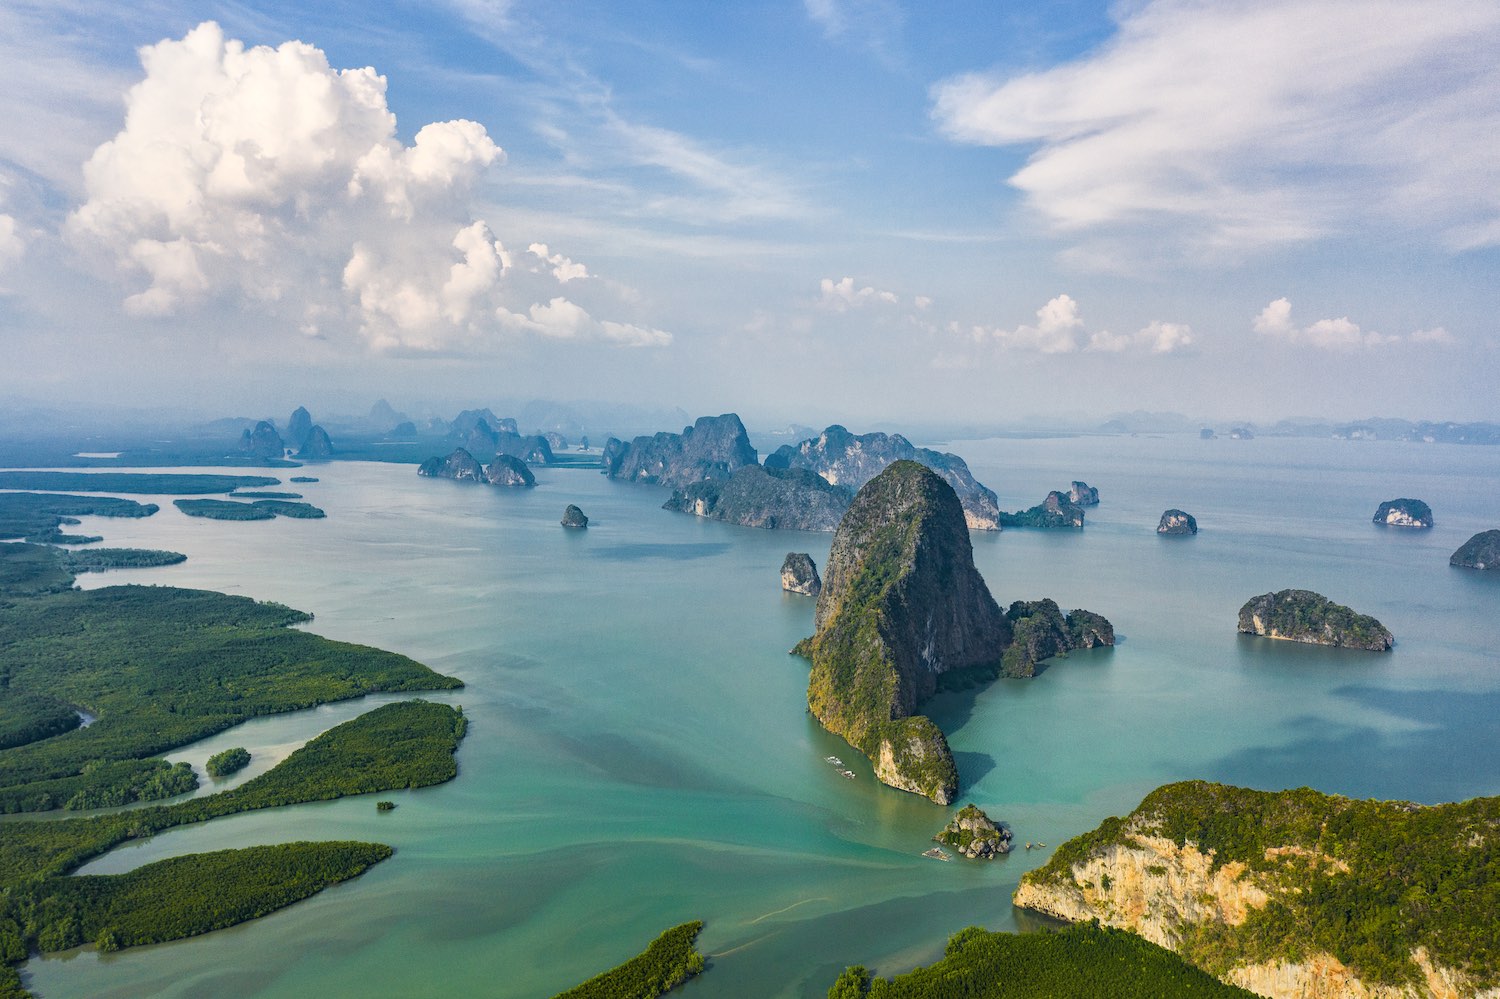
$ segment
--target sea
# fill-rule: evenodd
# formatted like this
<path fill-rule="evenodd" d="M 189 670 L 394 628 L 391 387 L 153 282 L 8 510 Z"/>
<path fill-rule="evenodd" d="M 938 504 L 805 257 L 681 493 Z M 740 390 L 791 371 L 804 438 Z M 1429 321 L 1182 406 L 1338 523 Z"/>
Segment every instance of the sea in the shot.
<path fill-rule="evenodd" d="M 373 795 L 227 817 L 121 847 L 82 870 L 114 874 L 176 854 L 296 840 L 361 839 L 394 845 L 396 855 L 360 877 L 265 918 L 193 939 L 104 955 L 88 948 L 28 962 L 23 979 L 40 997 L 548 997 L 634 956 L 665 928 L 700 919 L 707 972 L 680 990 L 683 997 L 820 997 L 847 964 L 890 975 L 939 959 L 948 936 L 969 925 L 1024 932 L 1039 924 L 1010 904 L 1017 881 L 1062 842 L 1132 808 L 1156 785 L 1188 778 L 1432 803 L 1500 793 L 1500 574 L 1449 567 L 1449 555 L 1475 532 L 1500 527 L 1500 448 L 1323 439 L 1209 440 L 1173 435 L 944 441 L 1013 510 L 1081 478 L 1100 490 L 1083 531 L 973 532 L 975 561 L 999 603 L 1047 597 L 1109 617 L 1119 644 L 1054 660 L 1039 676 L 937 697 L 926 710 L 946 731 L 961 773 L 961 796 L 1011 827 L 1017 849 L 992 863 L 923 857 L 953 810 L 876 783 L 867 762 L 806 712 L 807 663 L 787 651 L 812 630 L 814 600 L 781 591 L 779 569 L 788 551 L 808 552 L 822 568 L 832 535 L 742 528 L 661 510 L 663 488 L 611 481 L 591 469 L 538 468 L 536 489 L 514 490 L 419 478 L 411 465 L 338 461 L 297 470 L 321 481 L 293 486 L 328 519 L 230 523 L 185 517 L 163 496 L 159 514 L 139 520 L 86 517 L 80 532 L 105 535 L 105 545 L 167 548 L 189 555 L 179 566 L 84 575 L 83 587 L 132 583 L 211 588 L 312 611 L 311 632 L 406 653 L 467 686 L 432 698 L 462 705 L 470 724 L 452 783 L 380 795 L 398 806 L 378 814 Z M 1397 637 L 1389 654 L 1323 648 L 1236 634 L 1237 609 L 1255 594 L 1304 587 L 1380 619 Z M 248 747 L 252 766 L 227 782 L 204 779 L 206 794 L 260 774 L 312 736 L 391 697 L 374 697 L 247 723 L 169 755 L 198 765 L 224 747 Z M 1416 532 L 1371 524 L 1378 503 L 1401 496 L 1428 501 L 1437 526 Z M 1195 515 L 1196 537 L 1160 538 L 1154 528 L 1167 507 Z M 563 530 L 558 520 L 570 502 L 590 516 L 587 531 Z"/>

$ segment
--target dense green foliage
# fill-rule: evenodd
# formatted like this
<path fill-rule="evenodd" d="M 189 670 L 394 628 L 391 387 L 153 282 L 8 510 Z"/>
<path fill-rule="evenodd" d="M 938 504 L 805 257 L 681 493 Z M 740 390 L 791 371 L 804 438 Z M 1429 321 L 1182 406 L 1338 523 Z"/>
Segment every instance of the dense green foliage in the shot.
<path fill-rule="evenodd" d="M 61 552 L 64 566 L 74 574 L 120 568 L 150 568 L 178 564 L 186 561 L 186 554 L 164 550 L 121 548 L 92 548 L 83 550 Z"/>
<path fill-rule="evenodd" d="M 941 961 L 890 979 L 873 979 L 864 967 L 846 969 L 828 992 L 829 999 L 1021 999 L 1242 999 L 1253 994 L 1220 982 L 1165 949 L 1126 932 L 1081 923 L 1055 932 L 1019 934 L 989 932 L 973 926 L 952 936 Z"/>
<path fill-rule="evenodd" d="M 299 500 L 303 498 L 302 494 L 294 492 L 274 491 L 237 491 L 231 495 L 235 499 L 264 499 L 287 500 Z"/>
<path fill-rule="evenodd" d="M 0 539 L 19 539 L 63 543 L 78 543 L 79 539 L 61 533 L 60 525 L 77 523 L 76 517 L 87 515 L 136 518 L 150 516 L 159 510 L 158 506 L 114 497 L 78 496 L 18 492 L 0 494 Z M 0 472 L 0 481 L 7 475 L 22 474 Z"/>
<path fill-rule="evenodd" d="M 651 999 L 664 994 L 703 971 L 704 959 L 693 944 L 703 925 L 699 920 L 677 926 L 664 932 L 638 956 L 574 988 L 557 995 L 554 999 Z"/>
<path fill-rule="evenodd" d="M 293 476 L 288 480 L 293 483 L 315 483 L 319 482 L 318 477 L 304 476 Z"/>
<path fill-rule="evenodd" d="M 179 473 L 72 472 L 23 470 L 19 471 L 0 471 L 0 489 L 27 490 L 47 490 L 61 492 L 186 495 L 228 493 L 238 488 L 256 488 L 280 484 L 278 479 L 264 476 Z"/>
<path fill-rule="evenodd" d="M 88 875 L 50 879 L 13 898 L 13 909 L 24 921 L 25 932 L 44 951 L 57 951 L 92 942 L 107 951 L 198 935 L 265 915 L 355 876 L 392 854 L 390 847 L 379 844 L 340 841 L 319 843 L 299 842 L 190 855 L 156 862 L 122 875 Z"/>
<path fill-rule="evenodd" d="M 1398 984 L 1417 980 L 1418 970 L 1408 957 L 1420 945 L 1440 964 L 1460 969 L 1482 987 L 1500 984 L 1500 851 L 1500 797 L 1427 807 L 1403 802 L 1352 800 L 1307 789 L 1267 792 L 1203 782 L 1186 782 L 1157 788 L 1127 819 L 1114 818 L 1058 849 L 1048 865 L 1025 876 L 1039 883 L 1070 884 L 1072 866 L 1098 851 L 1141 834 L 1160 835 L 1213 854 L 1217 865 L 1239 860 L 1272 896 L 1270 903 L 1237 928 L 1216 924 L 1184 927 L 1183 955 L 1216 973 L 1237 964 L 1272 959 L 1295 959 L 1317 952 L 1329 952 L 1366 980 Z M 1301 851 L 1267 853 L 1288 846 Z"/>
<path fill-rule="evenodd" d="M 1046 529 L 1082 529 L 1085 521 L 1085 512 L 1082 506 L 1074 503 L 1064 494 L 1057 490 L 1049 493 L 1042 503 L 1025 510 L 1010 512 L 1000 511 L 997 518 L 1000 526 L 1012 528 L 1018 527 Z"/>
<path fill-rule="evenodd" d="M 282 516 L 298 519 L 318 519 L 326 516 L 325 512 L 319 508 L 306 503 L 274 499 L 262 499 L 249 503 L 215 499 L 176 499 L 173 503 L 186 515 L 226 521 L 244 521 L 267 520 Z"/>
<path fill-rule="evenodd" d="M 36 879 L 63 874 L 125 840 L 149 836 L 166 829 L 245 811 L 386 790 L 426 786 L 451 779 L 457 771 L 453 755 L 467 727 L 461 708 L 415 700 L 384 705 L 320 734 L 268 772 L 220 794 L 96 817 L 53 821 L 5 822 L 0 840 L 0 890 Z"/>
<path fill-rule="evenodd" d="M 18 543 L 0 543 L 0 600 L 21 596 L 57 592 L 71 588 L 74 581 L 72 573 L 66 568 L 62 551 L 51 546 L 16 542 Z"/>
<path fill-rule="evenodd" d="M 46 695 L 0 687 L 0 750 L 50 737 L 77 728 L 82 720 L 70 705 Z"/>
<path fill-rule="evenodd" d="M 1084 610 L 1074 610 L 1065 617 L 1056 603 L 1048 597 L 1037 601 L 1014 601 L 1005 615 L 1012 624 L 1013 641 L 1002 657 L 1001 672 L 1008 677 L 1032 677 L 1038 672 L 1038 666 L 1048 659 L 1064 655 L 1073 650 L 1114 644 L 1113 625 L 1100 615 Z"/>
<path fill-rule="evenodd" d="M 1360 614 L 1315 592 L 1299 589 L 1288 589 L 1251 598 L 1240 610 L 1238 629 L 1242 633 L 1259 634 L 1316 644 L 1374 650 L 1387 650 L 1393 642 L 1391 633 L 1375 618 Z"/>
<path fill-rule="evenodd" d="M 247 766 L 251 759 L 251 755 L 244 747 L 233 747 L 211 756 L 206 762 L 205 768 L 210 777 L 221 778 L 230 776 Z"/>
<path fill-rule="evenodd" d="M 49 594 L 0 604 L 0 688 L 12 693 L 35 693 L 85 709 L 99 717 L 91 726 L 0 751 L 0 811 L 26 811 L 60 807 L 82 792 L 93 801 L 118 789 L 129 802 L 166 790 L 155 781 L 160 763 L 147 758 L 223 730 L 250 717 L 298 709 L 378 691 L 449 689 L 462 685 L 398 654 L 329 640 L 286 626 L 308 620 L 308 615 L 285 606 L 217 593 L 162 587 L 127 586 Z"/>

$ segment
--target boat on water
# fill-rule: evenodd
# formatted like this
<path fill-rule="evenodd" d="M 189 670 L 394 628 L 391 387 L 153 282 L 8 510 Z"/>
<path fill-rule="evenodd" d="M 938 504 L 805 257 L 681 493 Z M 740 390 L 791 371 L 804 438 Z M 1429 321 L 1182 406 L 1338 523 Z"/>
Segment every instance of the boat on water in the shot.
<path fill-rule="evenodd" d="M 825 758 L 825 762 L 836 767 L 843 767 L 844 765 L 842 760 L 835 756 L 829 756 Z"/>
<path fill-rule="evenodd" d="M 851 780 L 856 779 L 856 773 L 846 769 L 842 769 L 838 772 L 844 777 Z"/>

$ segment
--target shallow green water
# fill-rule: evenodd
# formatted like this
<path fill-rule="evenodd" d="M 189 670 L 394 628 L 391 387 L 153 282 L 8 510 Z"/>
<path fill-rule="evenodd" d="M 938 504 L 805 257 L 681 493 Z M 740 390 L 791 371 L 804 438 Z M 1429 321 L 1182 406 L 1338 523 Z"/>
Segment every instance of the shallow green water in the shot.
<path fill-rule="evenodd" d="M 994 864 L 938 863 L 920 857 L 948 811 L 874 783 L 866 764 L 805 714 L 806 665 L 785 651 L 811 630 L 812 601 L 780 592 L 778 569 L 787 550 L 807 550 L 822 566 L 831 536 L 733 528 L 660 511 L 661 489 L 613 483 L 587 470 L 539 470 L 537 490 L 509 491 L 419 479 L 410 466 L 335 462 L 300 489 L 328 520 L 225 523 L 185 518 L 169 504 L 145 521 L 86 520 L 109 544 L 172 548 L 190 555 L 183 566 L 83 576 L 86 586 L 129 581 L 206 587 L 284 602 L 315 613 L 312 631 L 405 652 L 469 685 L 450 696 L 471 719 L 455 783 L 388 796 L 400 807 L 378 815 L 370 797 L 243 815 L 171 832 L 100 859 L 89 871 L 114 872 L 177 853 L 302 838 L 368 838 L 397 846 L 397 856 L 358 879 L 263 920 L 193 940 L 102 956 L 88 950 L 28 964 L 27 983 L 42 996 L 548 996 L 630 956 L 667 925 L 702 918 L 711 971 L 684 996 L 820 996 L 843 965 L 860 961 L 888 973 L 936 958 L 947 935 L 968 924 L 1016 928 L 1010 891 L 1050 849 L 1022 850 Z M 975 534 L 976 560 L 999 601 L 1046 596 L 1108 615 L 1124 640 L 1116 649 L 1073 655 L 1031 681 L 1010 681 L 930 706 L 957 751 L 965 797 L 1012 824 L 1018 840 L 1055 844 L 1131 807 L 1156 784 L 1186 776 L 1427 801 L 1500 793 L 1500 580 L 1448 567 L 1447 556 L 1475 531 L 1500 526 L 1500 449 L 1323 441 L 1085 438 L 949 443 L 1012 510 L 1080 477 L 1101 489 L 1085 532 Z M 1313 589 L 1383 620 L 1399 641 L 1389 656 L 1236 637 L 1235 611 L 1250 595 L 1294 585 Z M 365 705 L 342 705 L 246 725 L 173 755 L 197 763 L 225 746 L 246 745 L 258 759 L 242 780 Z M 1411 535 L 1369 524 L 1376 504 L 1401 495 L 1428 500 L 1438 525 Z M 1195 539 L 1158 539 L 1153 527 L 1169 505 L 1194 513 L 1202 531 Z M 591 516 L 588 532 L 566 532 L 557 522 L 569 502 Z M 845 781 L 822 758 L 838 754 L 859 776 Z"/>

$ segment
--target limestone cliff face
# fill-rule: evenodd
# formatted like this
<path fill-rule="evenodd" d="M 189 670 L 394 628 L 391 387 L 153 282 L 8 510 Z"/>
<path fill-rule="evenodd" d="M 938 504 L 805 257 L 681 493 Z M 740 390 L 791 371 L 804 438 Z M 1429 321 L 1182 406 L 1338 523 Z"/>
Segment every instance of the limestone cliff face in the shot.
<path fill-rule="evenodd" d="M 514 487 L 527 488 L 535 486 L 535 477 L 525 463 L 515 456 L 507 454 L 496 454 L 493 461 L 484 471 L 484 481 L 490 484 L 505 487 Z"/>
<path fill-rule="evenodd" d="M 811 642 L 810 708 L 821 723 L 875 760 L 881 780 L 946 803 L 956 791 L 956 772 L 943 734 L 926 718 L 914 716 L 921 703 L 935 691 L 939 674 L 953 670 L 996 667 L 1010 636 L 1010 626 L 975 567 L 963 511 L 951 486 L 930 469 L 913 461 L 894 462 L 858 492 L 835 533 L 815 614 L 817 632 Z"/>
<path fill-rule="evenodd" d="M 1073 480 L 1068 494 L 1069 501 L 1076 505 L 1085 507 L 1090 506 L 1097 506 L 1099 502 L 1099 494 L 1097 488 L 1089 486 L 1085 481 Z"/>
<path fill-rule="evenodd" d="M 711 479 L 694 483 L 675 492 L 662 508 L 749 527 L 821 531 L 835 530 L 853 495 L 846 487 L 832 485 L 816 474 L 802 469 L 765 468 L 754 464 L 741 467 L 727 480 Z"/>
<path fill-rule="evenodd" d="M 511 455 L 529 464 L 551 464 L 554 460 L 553 450 L 545 435 L 522 435 L 508 431 L 498 431 L 495 435 L 495 453 Z"/>
<path fill-rule="evenodd" d="M 945 479 L 959 497 L 967 525 L 975 530 L 999 530 L 997 498 L 993 492 L 975 480 L 961 456 L 913 446 L 903 435 L 878 433 L 854 435 L 842 426 L 835 425 L 827 428 L 817 437 L 792 445 L 784 445 L 765 459 L 766 468 L 803 468 L 823 476 L 828 482 L 857 490 L 896 460 L 909 460 L 923 464 Z"/>
<path fill-rule="evenodd" d="M 1107 819 L 1099 828 L 1061 846 L 1048 864 L 1023 876 L 1014 904 L 1070 921 L 1092 920 L 1134 932 L 1240 987 L 1274 999 L 1449 999 L 1497 996 L 1492 950 L 1468 941 L 1486 939 L 1493 924 L 1493 904 L 1462 892 L 1444 896 L 1439 918 L 1420 918 L 1428 899 L 1422 886 L 1433 870 L 1460 884 L 1487 871 L 1498 806 L 1494 798 L 1437 806 L 1346 799 L 1301 789 L 1271 793 L 1194 781 L 1157 788 L 1129 817 Z M 1375 936 L 1349 923 L 1344 898 L 1357 899 L 1358 919 L 1381 927 Z M 1463 957 L 1465 967 L 1446 966 L 1428 948 Z"/>
<path fill-rule="evenodd" d="M 820 593 L 822 585 L 820 576 L 813 560 L 809 554 L 791 552 L 786 555 L 781 570 L 782 588 L 787 591 L 815 597 Z"/>
<path fill-rule="evenodd" d="M 304 447 L 309 433 L 312 429 L 313 425 L 309 411 L 304 407 L 299 406 L 290 416 L 287 426 L 287 441 L 289 446 L 299 450 Z"/>
<path fill-rule="evenodd" d="M 1238 612 L 1238 632 L 1314 644 L 1387 652 L 1395 642 L 1392 635 L 1376 618 L 1359 614 L 1312 591 L 1289 589 L 1251 598 Z"/>
<path fill-rule="evenodd" d="M 607 476 L 632 481 L 658 483 L 681 490 L 703 480 L 728 479 L 741 467 L 757 464 L 757 452 L 750 444 L 744 426 L 737 415 L 732 413 L 714 417 L 702 417 L 680 434 L 668 433 L 637 437 L 627 445 L 611 437 L 604 450 L 603 471 Z"/>

